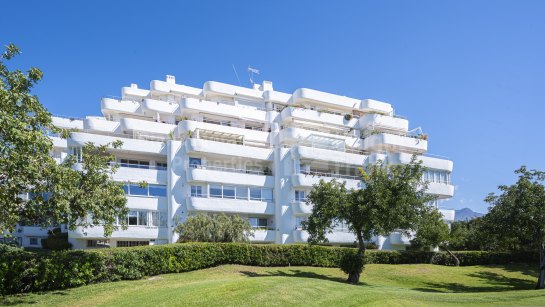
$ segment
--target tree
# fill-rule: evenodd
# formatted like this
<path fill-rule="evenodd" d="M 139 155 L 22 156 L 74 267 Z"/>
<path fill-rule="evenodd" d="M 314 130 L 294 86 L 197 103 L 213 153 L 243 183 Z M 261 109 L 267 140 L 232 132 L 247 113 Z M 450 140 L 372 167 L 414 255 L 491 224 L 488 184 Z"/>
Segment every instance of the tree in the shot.
<path fill-rule="evenodd" d="M 334 180 L 327 182 L 321 179 L 318 184 L 314 185 L 307 199 L 307 203 L 313 206 L 313 212 L 303 226 L 309 231 L 309 244 L 327 243 L 326 233 L 331 233 L 335 225 L 339 223 L 346 223 L 349 230 L 356 235 L 358 249 L 357 256 L 363 258 L 365 254 L 365 241 L 371 240 L 374 236 L 387 235 L 394 231 L 400 231 L 408 236 L 411 229 L 415 229 L 422 213 L 428 208 L 427 203 L 435 198 L 425 193 L 428 184 L 422 181 L 423 166 L 413 158 L 410 164 L 402 165 L 386 165 L 381 161 L 360 170 L 363 185 L 363 189 L 353 190 L 347 190 L 344 182 L 340 183 Z M 348 282 L 358 284 L 361 270 L 354 269 L 348 273 Z M 364 261 L 359 261 L 362 265 Z"/>
<path fill-rule="evenodd" d="M 25 73 L 19 70 L 10 71 L 4 63 L 20 53 L 19 49 L 11 43 L 0 57 L 0 232 L 13 232 L 17 223 L 22 221 L 44 227 L 65 223 L 71 230 L 78 226 L 87 227 L 92 224 L 103 224 L 106 237 L 116 228 L 116 218 L 125 216 L 128 211 L 123 190 L 120 184 L 113 181 L 112 175 L 118 167 L 111 167 L 107 164 L 114 157 L 106 152 L 111 148 L 119 148 L 122 143 L 116 142 L 100 146 L 89 144 L 83 146 L 79 159 L 71 155 L 63 164 L 58 164 L 50 155 L 54 147 L 46 132 L 51 131 L 67 137 L 70 132 L 53 126 L 51 115 L 31 92 L 32 88 L 42 77 L 42 72 L 36 68 L 32 68 Z"/>
<path fill-rule="evenodd" d="M 249 222 L 238 215 L 234 215 L 228 216 L 223 213 L 214 215 L 200 214 L 189 216 L 185 222 L 177 225 L 174 231 L 180 235 L 178 242 L 248 242 L 250 236 L 253 236 L 253 230 Z"/>
<path fill-rule="evenodd" d="M 443 221 L 443 216 L 435 207 L 429 207 L 428 211 L 424 211 L 419 222 L 418 222 L 414 239 L 410 241 L 414 246 L 425 247 L 431 247 L 429 248 L 438 247 L 443 249 L 454 259 L 456 267 L 460 265 L 459 259 L 449 250 L 450 239 L 451 239 L 449 226 Z"/>
<path fill-rule="evenodd" d="M 545 289 L 545 188 L 544 184 L 545 178 L 545 172 L 534 170 L 528 170 L 524 165 L 514 172 L 519 175 L 516 183 L 512 185 L 501 185 L 497 188 L 502 192 L 499 196 L 491 192 L 485 199 L 490 205 L 488 214 L 483 217 L 491 234 L 499 238 L 509 242 L 515 242 L 522 245 L 530 239 L 532 240 L 531 247 L 536 248 L 539 252 L 539 274 L 536 289 Z"/>

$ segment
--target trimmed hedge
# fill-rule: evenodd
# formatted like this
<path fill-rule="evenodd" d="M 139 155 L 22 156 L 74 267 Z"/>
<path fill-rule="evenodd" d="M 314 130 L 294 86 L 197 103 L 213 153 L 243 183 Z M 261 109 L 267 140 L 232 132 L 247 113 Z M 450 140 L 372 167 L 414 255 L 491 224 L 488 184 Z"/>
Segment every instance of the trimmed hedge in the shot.
<path fill-rule="evenodd" d="M 131 280 L 159 274 L 184 272 L 206 268 L 224 264 L 236 264 L 262 266 L 286 266 L 290 265 L 303 266 L 338 267 L 343 256 L 350 253 L 355 253 L 355 249 L 349 248 L 300 245 L 267 245 L 228 243 L 188 243 L 151 246 L 89 250 L 54 251 L 49 254 L 38 254 L 0 244 L 0 294 L 4 295 L 24 292 L 54 290 L 75 287 L 93 283 L 122 280 Z M 432 252 L 378 251 L 366 251 L 365 263 L 400 264 L 427 263 L 443 265 L 453 265 L 450 255 L 442 252 L 436 253 Z M 462 265 L 501 264 L 512 262 L 537 262 L 537 254 L 531 253 L 483 252 L 473 252 L 456 252 Z"/>

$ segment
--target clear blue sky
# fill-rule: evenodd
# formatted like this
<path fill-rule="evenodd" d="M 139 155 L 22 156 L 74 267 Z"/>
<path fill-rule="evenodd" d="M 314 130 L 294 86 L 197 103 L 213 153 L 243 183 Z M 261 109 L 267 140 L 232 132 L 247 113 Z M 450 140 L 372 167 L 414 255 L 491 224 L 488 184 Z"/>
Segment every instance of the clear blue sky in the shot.
<path fill-rule="evenodd" d="M 398 114 L 408 116 L 412 128 L 420 126 L 430 135 L 429 152 L 450 157 L 454 162 L 453 180 L 456 186 L 456 195 L 446 206 L 454 208 L 469 207 L 479 211 L 487 211 L 483 198 L 500 184 L 514 182 L 513 170 L 524 164 L 532 168 L 545 169 L 545 1 L 452 1 L 198 1 L 179 3 L 159 1 L 114 3 L 118 1 L 55 2 L 37 1 L 10 1 L 1 4 L 0 43 L 14 42 L 22 48 L 24 54 L 14 63 L 19 67 L 37 66 L 46 74 L 36 91 L 45 105 L 53 114 L 80 116 L 100 114 L 100 98 L 104 95 L 120 95 L 120 87 L 135 83 L 147 88 L 151 79 L 163 79 L 166 74 L 176 75 L 177 83 L 200 87 L 207 79 L 237 84 L 231 65 L 236 66 L 244 84 L 248 86 L 245 68 L 249 65 L 260 69 L 263 78 L 274 82 L 275 89 L 291 93 L 295 88 L 306 87 L 358 98 L 372 98 L 392 103 Z"/>

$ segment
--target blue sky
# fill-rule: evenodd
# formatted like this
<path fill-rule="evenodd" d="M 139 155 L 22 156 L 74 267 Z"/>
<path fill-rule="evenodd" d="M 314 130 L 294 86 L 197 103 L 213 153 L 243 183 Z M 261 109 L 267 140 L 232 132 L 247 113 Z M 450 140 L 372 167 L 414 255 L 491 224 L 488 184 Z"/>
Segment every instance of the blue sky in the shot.
<path fill-rule="evenodd" d="M 397 113 L 408 117 L 412 128 L 420 126 L 430 135 L 429 152 L 450 157 L 454 162 L 453 180 L 456 185 L 456 196 L 444 205 L 453 208 L 469 207 L 482 212 L 488 207 L 482 200 L 500 184 L 507 184 L 516 180 L 512 172 L 521 165 L 545 170 L 545 1 L 455 1 L 210 1 L 176 2 L 156 1 L 140 2 L 94 1 L 80 2 L 13 1 L 2 3 L 2 17 L 0 21 L 0 44 L 16 43 L 24 52 L 13 64 L 24 69 L 31 65 L 42 69 L 46 75 L 36 91 L 44 105 L 54 114 L 77 116 L 100 115 L 100 98 L 105 95 L 120 95 L 120 87 L 134 83 L 147 88 L 151 79 L 163 79 L 166 74 L 176 75 L 177 83 L 200 87 L 207 79 L 238 84 L 231 65 L 237 68 L 243 85 L 248 85 L 246 67 L 250 65 L 261 70 L 261 78 L 273 81 L 276 90 L 291 92 L 297 88 L 307 87 L 357 98 L 372 98 L 392 103 Z"/>

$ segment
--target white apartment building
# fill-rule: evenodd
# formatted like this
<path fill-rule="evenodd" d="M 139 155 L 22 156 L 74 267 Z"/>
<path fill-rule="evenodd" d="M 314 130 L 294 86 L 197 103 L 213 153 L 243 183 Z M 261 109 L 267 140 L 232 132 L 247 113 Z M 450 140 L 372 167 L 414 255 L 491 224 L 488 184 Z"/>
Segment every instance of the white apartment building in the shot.
<path fill-rule="evenodd" d="M 165 81 L 151 80 L 150 89 L 141 89 L 136 84 L 121 89 L 121 98 L 103 98 L 101 104 L 102 116 L 88 116 L 84 119 L 54 117 L 54 124 L 60 127 L 77 129 L 68 140 L 52 136 L 55 148 L 54 157 L 60 161 L 70 154 L 77 154 L 85 143 L 103 144 L 117 140 L 124 141 L 121 149 L 112 150 L 120 167 L 113 179 L 125 183 L 129 209 L 128 229 L 115 231 L 110 238 L 105 238 L 101 226 L 67 232 L 74 248 L 129 246 L 172 243 L 178 240 L 173 228 L 190 215 L 200 213 L 215 213 L 238 214 L 248 219 L 256 229 L 252 242 L 285 244 L 307 242 L 308 233 L 301 229 L 301 223 L 311 214 L 312 208 L 304 202 L 313 185 L 320 180 L 343 180 L 349 188 L 359 188 L 358 167 L 381 160 L 392 164 L 409 163 L 415 153 L 428 169 L 424 178 L 430 182 L 428 192 L 444 200 L 453 197 L 454 188 L 449 179 L 454 164 L 450 160 L 427 155 L 428 137 L 418 129 L 410 130 L 408 120 L 395 114 L 391 104 L 369 99 L 356 99 L 305 88 L 296 89 L 292 94 L 274 91 L 272 82 L 266 81 L 248 88 L 211 81 L 198 88 L 176 84 L 174 76 L 167 76 Z M 17 234 L 24 246 L 39 246 L 39 238 L 46 237 L 45 230 L 30 226 L 20 226 Z M 396 232 L 374 240 L 380 249 L 405 249 L 410 239 Z M 337 225 L 335 231 L 327 236 L 332 245 L 352 245 L 356 238 L 342 225 Z M 447 222 L 454 221 L 454 211 L 441 209 Z M 150 185 L 143 189 L 137 184 L 144 181 Z"/>

